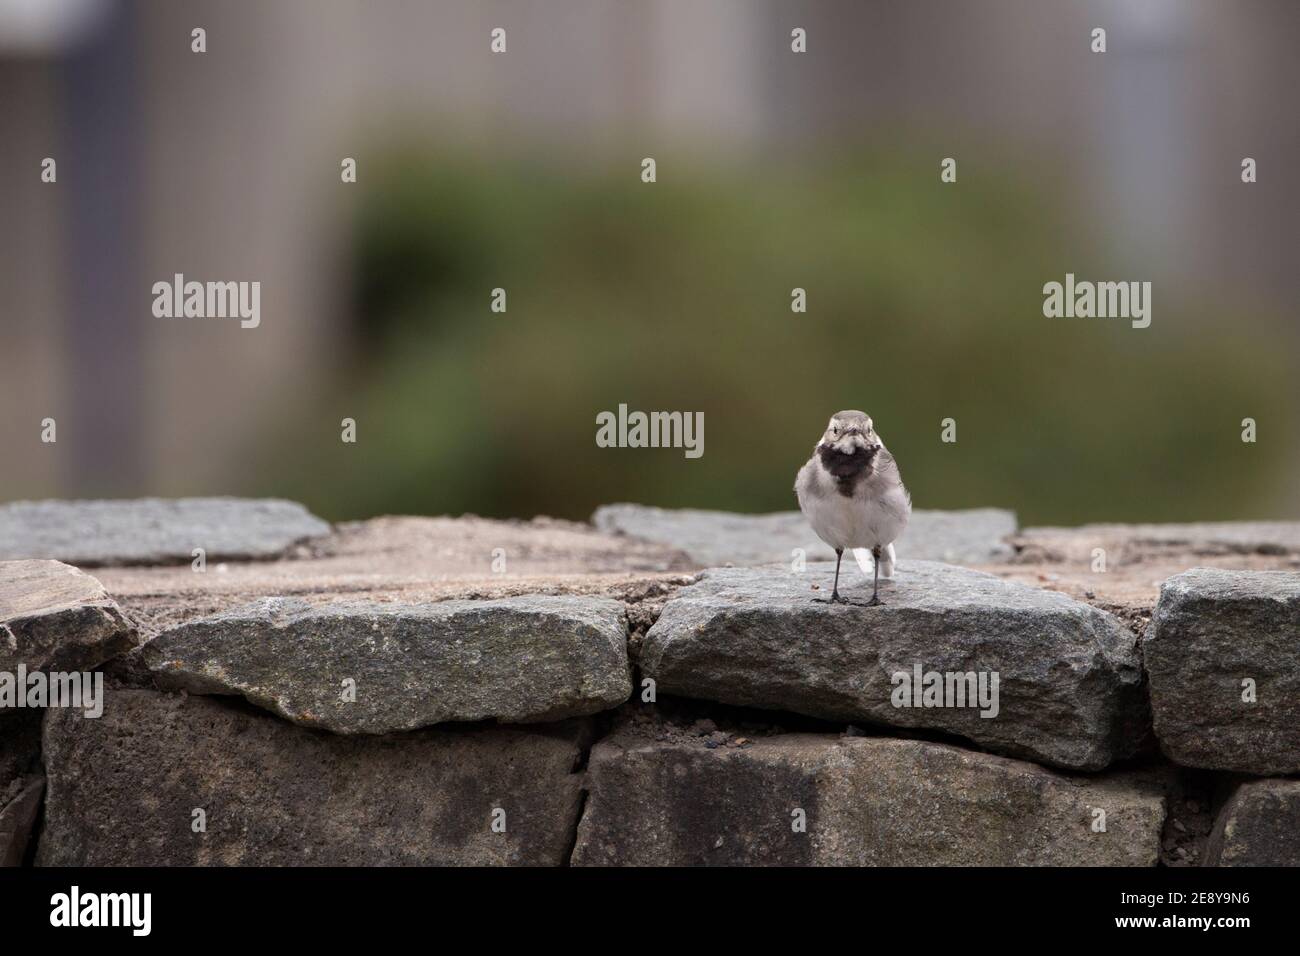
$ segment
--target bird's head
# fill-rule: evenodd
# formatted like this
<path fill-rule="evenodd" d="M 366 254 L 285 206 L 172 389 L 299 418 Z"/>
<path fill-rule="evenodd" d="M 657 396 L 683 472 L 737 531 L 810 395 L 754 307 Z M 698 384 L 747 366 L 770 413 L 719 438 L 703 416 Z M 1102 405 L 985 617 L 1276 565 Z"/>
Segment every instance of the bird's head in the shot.
<path fill-rule="evenodd" d="M 845 477 L 866 471 L 870 472 L 872 464 L 883 445 L 870 416 L 861 411 L 837 411 L 828 425 L 816 450 L 833 475 Z"/>
<path fill-rule="evenodd" d="M 839 411 L 832 417 L 818 446 L 819 450 L 831 451 L 841 455 L 855 457 L 861 456 L 872 457 L 880 450 L 882 444 L 874 429 L 872 418 L 863 412 L 854 410 Z"/>

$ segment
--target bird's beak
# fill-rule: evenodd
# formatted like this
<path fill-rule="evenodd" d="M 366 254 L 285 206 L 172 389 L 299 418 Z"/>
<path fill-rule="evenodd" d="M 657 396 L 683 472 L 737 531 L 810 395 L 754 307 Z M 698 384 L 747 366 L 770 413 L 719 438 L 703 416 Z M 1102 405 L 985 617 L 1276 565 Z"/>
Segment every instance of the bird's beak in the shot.
<path fill-rule="evenodd" d="M 849 431 L 842 435 L 833 445 L 836 450 L 844 454 L 852 454 L 858 451 L 869 447 L 869 443 L 864 435 L 856 431 Z"/>

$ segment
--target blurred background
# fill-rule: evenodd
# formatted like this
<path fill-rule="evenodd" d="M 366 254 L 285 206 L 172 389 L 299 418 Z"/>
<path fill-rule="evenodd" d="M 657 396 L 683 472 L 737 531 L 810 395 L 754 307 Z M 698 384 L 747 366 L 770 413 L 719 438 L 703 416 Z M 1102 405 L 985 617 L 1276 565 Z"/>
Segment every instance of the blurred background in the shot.
<path fill-rule="evenodd" d="M 608 501 L 760 511 L 795 508 L 791 483 L 834 410 L 860 407 L 873 415 L 920 508 L 1013 507 L 1026 523 L 1300 517 L 1300 330 L 1298 300 L 1300 5 L 1288 0 L 901 1 L 553 0 L 543 3 L 393 0 L 0 0 L 0 499 L 235 494 L 294 497 L 331 520 L 399 513 L 585 517 Z M 242 330 L 236 320 L 154 318 L 152 285 L 178 273 L 191 280 L 261 281 L 261 327 Z M 1082 279 L 1152 281 L 1152 322 L 1044 318 L 1042 286 L 1070 272 Z M 596 414 L 628 408 L 704 412 L 704 454 L 596 447 Z M 958 183 L 940 183 L 942 158 L 958 160 Z M 1241 183 L 1242 157 L 1257 159 L 1259 182 Z M 1107 53 L 1090 53 L 1092 27 L 1107 29 Z M 342 158 L 357 159 L 357 183 L 341 183 Z M 57 444 L 41 443 L 42 419 L 57 420 Z M 342 418 L 357 420 L 357 443 L 340 441 Z M 493 288 L 507 289 L 508 312 L 490 311 Z M 942 419 L 957 420 L 957 443 L 940 442 Z M 807 30 L 807 54 L 790 51 L 793 28 Z M 807 313 L 790 311 L 793 288 L 807 289 Z M 641 182 L 642 158 L 657 160 L 657 183 Z M 506 29 L 507 53 L 489 51 L 494 27 Z M 206 29 L 207 53 L 190 52 L 193 28 Z M 43 158 L 57 159 L 57 183 L 41 182 Z M 1245 417 L 1258 421 L 1258 442 L 1240 441 Z"/>

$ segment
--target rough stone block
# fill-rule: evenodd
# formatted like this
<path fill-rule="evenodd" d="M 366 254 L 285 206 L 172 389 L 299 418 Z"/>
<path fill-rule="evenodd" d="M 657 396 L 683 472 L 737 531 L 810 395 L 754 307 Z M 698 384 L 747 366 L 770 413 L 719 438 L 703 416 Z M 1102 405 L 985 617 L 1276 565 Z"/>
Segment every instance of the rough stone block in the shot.
<path fill-rule="evenodd" d="M 450 601 L 424 605 L 389 603 L 346 603 L 311 606 L 299 600 L 271 599 L 184 624 L 159 636 L 144 647 L 143 654 L 161 687 L 211 694 L 236 694 L 293 722 L 341 733 L 388 733 L 448 721 L 540 722 L 590 714 L 622 704 L 631 694 L 624 606 L 605 597 L 527 596 L 488 601 Z"/>
<path fill-rule="evenodd" d="M 1174 761 L 1188 766 L 1269 775 L 1300 774 L 1300 573 L 1280 571 L 1238 571 L 1194 569 L 1165 580 L 1142 650 L 1149 681 L 1154 730 L 1164 752 Z"/>
<path fill-rule="evenodd" d="M 343 737 L 301 728 L 238 703 L 140 690 L 113 691 L 101 719 L 88 719 L 71 710 L 50 710 L 44 722 L 44 756 L 47 779 L 45 823 L 37 853 L 37 865 L 138 866 L 240 865 L 560 865 L 568 851 L 580 804 L 580 722 L 535 730 L 502 727 L 425 730 L 379 738 Z M 195 832 L 200 809 L 206 831 Z M 492 827 L 503 812 L 504 833 Z"/>
<path fill-rule="evenodd" d="M 813 596 L 829 594 L 833 565 L 810 565 L 802 575 L 783 569 L 714 569 L 698 583 L 675 592 L 645 639 L 641 654 L 642 672 L 656 681 L 658 692 L 803 714 L 831 720 L 860 721 L 958 734 L 989 750 L 1069 768 L 1095 770 L 1138 751 L 1150 733 L 1135 635 L 1113 616 L 1061 594 L 1006 581 L 985 573 L 929 562 L 900 561 L 896 580 L 882 586 L 883 607 L 818 604 Z M 994 674 L 997 679 L 996 711 L 975 701 L 979 680 L 992 698 Z M 943 677 L 944 697 L 930 699 L 922 690 L 933 674 Z M 965 706 L 956 706 L 958 689 L 966 690 Z M 866 596 L 855 587 L 847 592 L 856 601 Z M 925 706 L 932 699 L 948 706 Z"/>
<path fill-rule="evenodd" d="M 1160 786 L 1136 776 L 1070 777 L 1028 763 L 923 741 L 803 734 L 761 738 L 743 747 L 709 749 L 700 742 L 657 742 L 620 734 L 594 746 L 588 770 L 589 795 L 572 862 L 581 865 L 843 865 L 864 866 L 995 865 L 1100 865 L 1155 866 L 1166 801 Z"/>

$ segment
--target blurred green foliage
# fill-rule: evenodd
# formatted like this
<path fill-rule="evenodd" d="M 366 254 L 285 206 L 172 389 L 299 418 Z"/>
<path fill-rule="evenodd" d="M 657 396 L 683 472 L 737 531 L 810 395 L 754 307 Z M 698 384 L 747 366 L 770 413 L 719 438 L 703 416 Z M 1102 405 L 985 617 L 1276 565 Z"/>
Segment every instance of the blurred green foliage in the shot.
<path fill-rule="evenodd" d="M 1252 321 L 1184 303 L 1157 287 L 1152 327 L 1137 331 L 1124 320 L 1047 319 L 1042 314 L 1042 285 L 1072 271 L 1082 279 L 1145 278 L 1088 250 L 1028 185 L 967 175 L 958 186 L 941 186 L 933 154 L 840 153 L 815 167 L 772 160 L 746 169 L 661 167 L 658 184 L 641 184 L 638 156 L 612 170 L 455 156 L 414 147 L 370 163 L 355 239 L 355 345 L 323 422 L 318 403 L 280 430 L 269 452 L 276 489 L 335 519 L 390 513 L 588 516 L 597 504 L 620 501 L 752 511 L 793 509 L 792 482 L 832 411 L 865 408 L 896 455 L 918 508 L 1010 507 L 1028 524 L 1259 517 L 1285 478 L 1284 441 L 1240 442 L 1240 420 L 1250 415 L 1273 437 L 1294 433 L 1295 352 Z M 596 448 L 596 414 L 619 406 L 705 412 L 704 457 L 687 461 L 681 450 Z M 340 444 L 334 423 L 347 414 L 360 423 L 356 446 Z M 792 288 L 808 290 L 808 313 L 791 313 Z M 507 289 L 508 312 L 489 311 L 491 289 Z M 957 420 L 957 443 L 940 442 L 941 419 Z"/>

